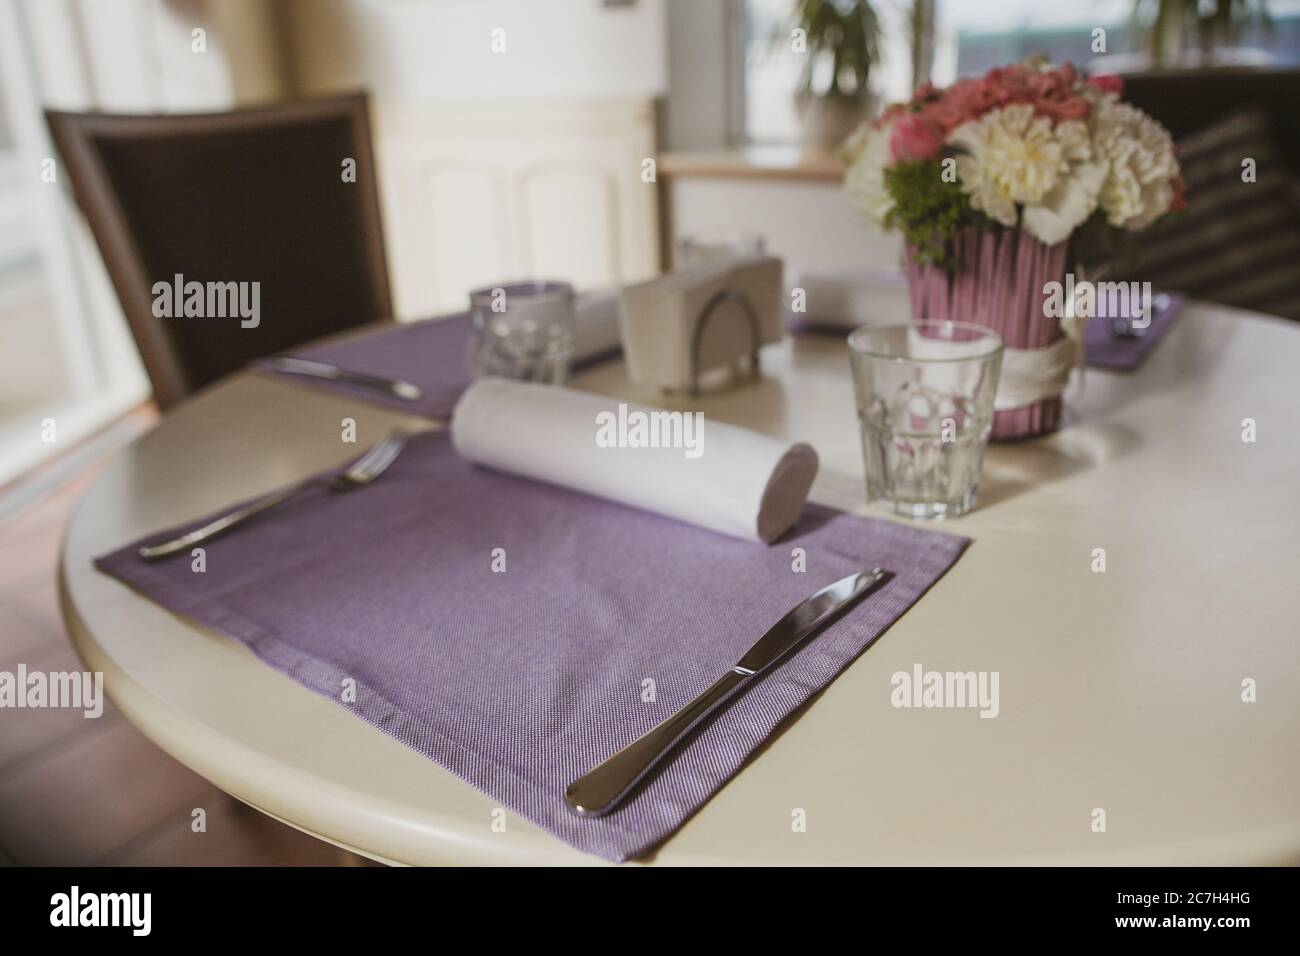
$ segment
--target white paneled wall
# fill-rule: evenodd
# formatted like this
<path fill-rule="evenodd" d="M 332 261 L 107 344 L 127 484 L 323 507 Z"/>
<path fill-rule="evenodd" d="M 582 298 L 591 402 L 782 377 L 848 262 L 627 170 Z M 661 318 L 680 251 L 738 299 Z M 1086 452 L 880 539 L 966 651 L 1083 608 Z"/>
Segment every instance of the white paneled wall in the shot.
<path fill-rule="evenodd" d="M 805 182 L 753 176 L 715 177 L 674 176 L 667 182 L 669 210 L 674 240 L 695 234 L 708 234 L 734 228 L 764 236 L 769 252 L 784 259 L 786 284 L 793 283 L 804 272 L 833 272 L 865 269 L 887 271 L 901 268 L 903 247 L 897 234 L 885 234 L 863 222 L 847 200 L 839 182 Z"/>
<path fill-rule="evenodd" d="M 642 161 L 655 155 L 653 101 L 641 98 L 593 101 L 423 103 L 402 106 L 380 104 L 374 121 L 389 259 L 398 316 L 409 319 L 464 307 L 470 288 L 520 278 L 555 278 L 569 280 L 582 289 L 639 281 L 658 272 L 656 186 L 642 181 Z"/>
<path fill-rule="evenodd" d="M 612 6 L 598 0 L 277 0 L 285 14 L 293 44 L 293 64 L 297 85 L 306 91 L 364 87 L 380 100 L 458 101 L 470 98 L 489 101 L 558 100 L 652 96 L 665 93 L 667 86 L 667 22 L 664 0 L 641 0 Z"/>

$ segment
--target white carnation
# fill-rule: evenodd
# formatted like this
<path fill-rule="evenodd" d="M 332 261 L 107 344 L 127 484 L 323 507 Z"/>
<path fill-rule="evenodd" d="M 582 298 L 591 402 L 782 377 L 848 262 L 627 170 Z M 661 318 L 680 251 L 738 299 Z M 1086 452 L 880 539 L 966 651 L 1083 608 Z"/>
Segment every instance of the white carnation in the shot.
<path fill-rule="evenodd" d="M 1036 115 L 1031 104 L 1014 104 L 991 111 L 954 129 L 947 142 L 958 149 L 957 170 L 963 189 L 970 195 L 972 206 L 1006 227 L 1015 227 L 1018 221 L 1018 206 L 1024 207 L 1023 227 L 1048 246 L 1064 241 L 1095 210 L 1106 167 L 1094 154 L 1087 126 L 1080 121 L 1066 121 L 1053 125 L 1049 118 Z"/>
<path fill-rule="evenodd" d="M 1169 210 L 1173 199 L 1172 179 L 1180 172 L 1172 138 L 1160 124 L 1138 109 L 1120 101 L 1116 95 L 1110 94 L 1099 98 L 1094 104 L 1089 122 L 1094 148 L 1109 167 L 1100 192 L 1100 205 L 1112 226 L 1135 230 L 1144 229 Z"/>
<path fill-rule="evenodd" d="M 856 208 L 878 226 L 883 227 L 885 218 L 896 204 L 885 186 L 884 171 L 890 160 L 889 141 L 893 124 L 887 124 L 878 129 L 867 123 L 851 136 L 840 151 L 846 162 L 844 181 L 845 190 Z"/>

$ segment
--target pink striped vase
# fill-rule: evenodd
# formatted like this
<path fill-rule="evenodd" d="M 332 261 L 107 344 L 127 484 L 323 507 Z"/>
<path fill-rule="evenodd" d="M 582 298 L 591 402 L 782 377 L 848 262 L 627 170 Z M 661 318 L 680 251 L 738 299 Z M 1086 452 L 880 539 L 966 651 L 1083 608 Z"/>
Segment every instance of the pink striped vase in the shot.
<path fill-rule="evenodd" d="M 1007 347 L 1023 349 L 1047 346 L 1063 335 L 1057 318 L 1043 316 L 1044 285 L 1052 281 L 1063 282 L 1066 274 L 1068 241 L 1050 247 L 1018 229 L 981 230 L 973 227 L 961 231 L 949 245 L 956 267 L 951 273 L 940 267 L 915 264 L 910 247 L 907 252 L 907 269 L 913 319 L 964 320 L 999 332 Z M 1060 396 L 1026 406 L 995 412 L 990 439 L 1006 441 L 1046 434 L 1060 427 L 1062 404 Z"/>

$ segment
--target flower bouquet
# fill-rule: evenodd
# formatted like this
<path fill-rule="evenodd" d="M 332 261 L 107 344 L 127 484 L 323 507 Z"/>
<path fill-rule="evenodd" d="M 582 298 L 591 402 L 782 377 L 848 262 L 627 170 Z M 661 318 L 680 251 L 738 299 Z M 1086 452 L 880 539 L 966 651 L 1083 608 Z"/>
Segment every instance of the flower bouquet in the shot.
<path fill-rule="evenodd" d="M 981 78 L 963 79 L 944 89 L 924 84 L 907 103 L 891 106 L 878 119 L 858 130 L 844 146 L 846 191 L 857 208 L 880 227 L 900 230 L 904 238 L 913 318 L 967 320 L 996 330 L 1006 345 L 992 434 L 995 440 L 1041 434 L 1059 427 L 1062 393 L 1072 367 L 1082 361 L 1082 320 L 1071 303 L 1052 309 L 1050 287 L 1074 289 L 1074 270 L 1103 261 L 1127 235 L 1186 205 L 1175 145 L 1167 131 L 1148 115 L 1121 100 L 1118 77 L 1083 78 L 1073 67 L 1027 63 L 994 69 Z"/>

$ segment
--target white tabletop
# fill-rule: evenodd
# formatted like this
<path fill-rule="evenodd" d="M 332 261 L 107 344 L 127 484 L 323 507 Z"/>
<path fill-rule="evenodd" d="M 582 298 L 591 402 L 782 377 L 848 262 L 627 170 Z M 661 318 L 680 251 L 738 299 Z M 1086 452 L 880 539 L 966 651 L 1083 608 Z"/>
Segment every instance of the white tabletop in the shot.
<path fill-rule="evenodd" d="M 1256 863 L 1300 861 L 1300 591 L 1294 580 L 1300 549 L 1300 326 L 1216 307 L 1192 306 L 1137 374 L 1088 371 L 1062 431 L 1048 438 L 990 449 L 978 510 L 940 526 L 975 540 L 949 573 L 651 857 L 654 863 Z M 126 716 L 172 755 L 235 796 L 288 823 L 378 860 L 408 863 L 598 863 L 514 815 L 494 829 L 495 802 L 334 704 L 259 662 L 243 646 L 167 612 L 93 569 L 90 559 L 135 538 L 344 461 L 404 418 L 397 414 L 290 383 L 244 373 L 199 395 L 113 459 L 84 498 L 68 530 L 61 568 L 64 616 L 78 648 Z M 766 349 L 763 380 L 694 403 L 707 416 L 814 443 L 824 463 L 812 497 L 856 513 L 884 514 L 866 503 L 845 345 L 809 336 Z M 895 709 L 890 702 L 890 675 L 918 664 L 929 670 L 999 672 L 1000 715 L 989 720 L 968 709 Z M 580 376 L 576 386 L 615 396 L 655 401 L 629 385 L 618 362 Z M 345 416 L 358 421 L 358 445 L 339 441 Z M 1242 702 L 1242 681 L 1256 681 L 1257 701 Z M 1245 418 L 1256 421 L 1258 441 L 1241 440 Z M 1095 548 L 1106 549 L 1106 573 L 1092 571 Z M 1096 808 L 1106 811 L 1106 832 L 1093 832 Z M 804 810 L 806 830 L 792 828 L 794 811 Z"/>

